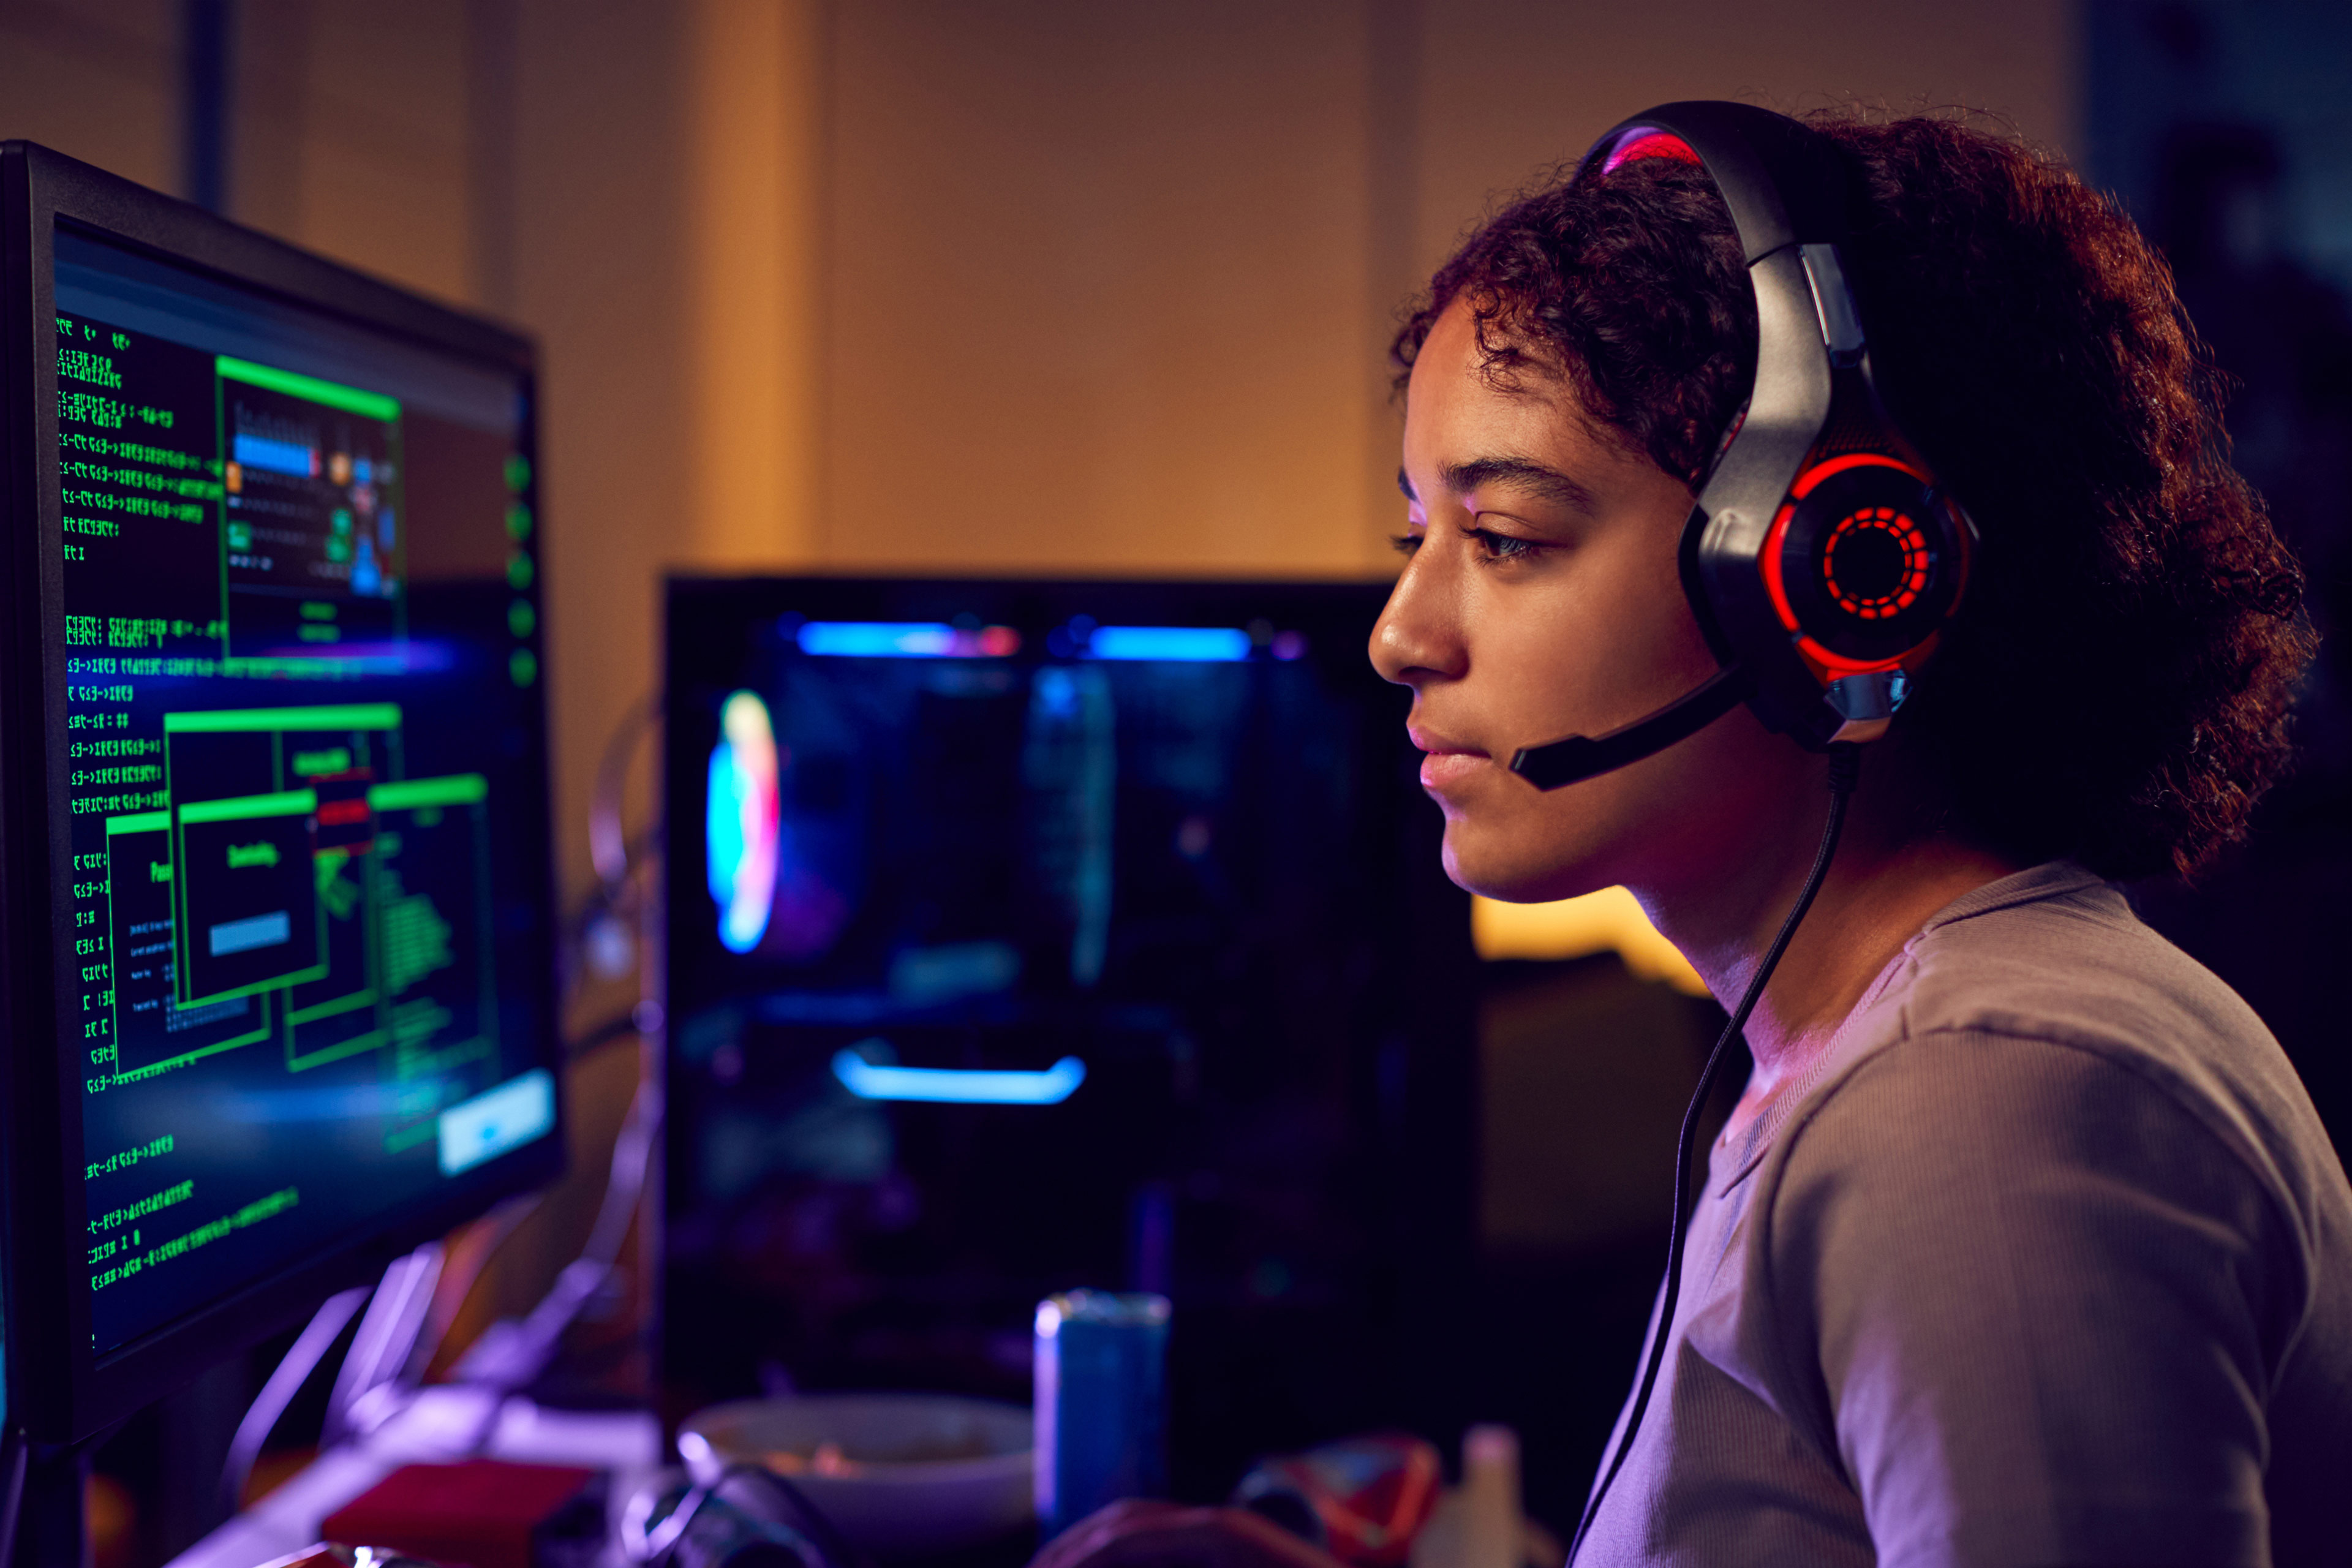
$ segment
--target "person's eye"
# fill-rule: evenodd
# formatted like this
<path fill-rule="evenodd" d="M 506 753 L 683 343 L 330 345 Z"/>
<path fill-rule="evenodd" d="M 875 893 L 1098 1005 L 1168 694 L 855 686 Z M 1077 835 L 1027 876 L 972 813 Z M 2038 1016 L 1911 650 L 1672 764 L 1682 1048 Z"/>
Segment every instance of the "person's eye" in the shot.
<path fill-rule="evenodd" d="M 1391 536 L 1391 544 L 1398 553 L 1409 557 L 1416 553 L 1423 542 L 1423 535 L 1417 532 L 1407 532 Z"/>
<path fill-rule="evenodd" d="M 1490 563 L 1527 558 L 1539 552 L 1544 547 L 1537 542 L 1484 528 L 1475 528 L 1465 531 L 1475 543 L 1483 559 Z"/>

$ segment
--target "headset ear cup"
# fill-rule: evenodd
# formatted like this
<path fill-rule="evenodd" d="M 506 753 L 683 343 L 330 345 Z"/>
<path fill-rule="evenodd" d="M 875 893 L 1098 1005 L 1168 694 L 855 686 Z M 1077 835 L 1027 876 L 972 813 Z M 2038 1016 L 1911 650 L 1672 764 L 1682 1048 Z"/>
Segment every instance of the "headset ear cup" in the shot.
<path fill-rule="evenodd" d="M 1958 599 L 1968 556 L 1962 525 L 1954 510 L 1916 469 L 1894 459 L 1868 458 L 1822 465 L 1800 479 L 1769 543 L 1779 584 L 1775 605 L 1810 664 L 1851 667 L 1889 665 L 1920 650 L 1943 625 Z"/>

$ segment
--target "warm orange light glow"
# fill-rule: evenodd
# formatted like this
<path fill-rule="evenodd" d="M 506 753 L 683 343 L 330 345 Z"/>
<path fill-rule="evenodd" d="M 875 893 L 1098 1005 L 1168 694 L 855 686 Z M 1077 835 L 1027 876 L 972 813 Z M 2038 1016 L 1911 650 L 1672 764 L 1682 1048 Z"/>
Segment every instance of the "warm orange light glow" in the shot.
<path fill-rule="evenodd" d="M 819 240 L 818 9 L 811 0 L 696 0 L 686 10 L 693 74 L 688 186 L 692 431 L 696 441 L 686 477 L 690 510 L 668 553 L 700 566 L 771 569 L 805 563 L 818 552 L 817 500 L 810 476 L 817 464 L 816 273 Z"/>
<path fill-rule="evenodd" d="M 1708 994 L 1706 985 L 1685 958 L 1654 928 L 1632 894 L 1619 886 L 1580 898 L 1541 904 L 1516 904 L 1473 897 L 1473 940 L 1481 959 L 1561 960 L 1615 951 L 1636 978 L 1664 982 L 1693 996 Z"/>

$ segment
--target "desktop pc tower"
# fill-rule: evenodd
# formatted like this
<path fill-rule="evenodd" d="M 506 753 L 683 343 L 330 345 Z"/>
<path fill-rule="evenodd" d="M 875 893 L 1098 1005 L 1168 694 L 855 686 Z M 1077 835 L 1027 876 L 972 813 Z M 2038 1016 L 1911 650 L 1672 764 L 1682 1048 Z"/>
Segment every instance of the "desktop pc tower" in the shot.
<path fill-rule="evenodd" d="M 1178 1495 L 1222 1498 L 1253 1455 L 1378 1425 L 1447 1431 L 1448 1283 L 1464 1278 L 1470 1244 L 1471 959 L 1466 898 L 1439 868 L 1439 820 L 1418 788 L 1403 692 L 1379 680 L 1364 650 L 1386 590 L 1379 584 L 810 579 L 672 581 L 667 605 L 664 1005 L 668 1029 L 662 1361 L 667 1399 L 679 1407 L 768 1390 L 917 1388 L 1029 1399 L 1031 1319 L 1041 1296 L 1075 1286 L 1158 1290 L 1172 1300 L 1171 1446 Z"/>

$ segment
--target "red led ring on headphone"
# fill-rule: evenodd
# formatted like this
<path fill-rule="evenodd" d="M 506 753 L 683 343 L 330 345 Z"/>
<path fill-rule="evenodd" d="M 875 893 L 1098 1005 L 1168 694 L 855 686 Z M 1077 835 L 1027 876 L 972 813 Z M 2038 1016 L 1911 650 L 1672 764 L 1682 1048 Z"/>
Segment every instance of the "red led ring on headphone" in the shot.
<path fill-rule="evenodd" d="M 1840 608 L 1862 620 L 1880 620 L 1898 615 L 1916 603 L 1927 588 L 1933 560 L 1925 532 L 1915 520 L 1893 507 L 1865 507 L 1839 520 L 1822 544 L 1821 562 L 1824 588 Z M 1834 565 L 1841 544 L 1860 539 L 1866 532 L 1883 533 L 1901 554 L 1900 576 L 1892 588 L 1866 595 L 1839 583 Z"/>

